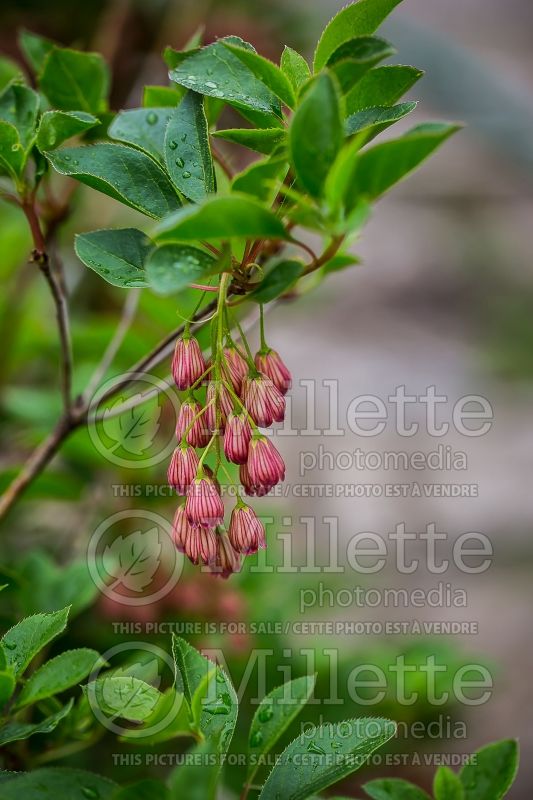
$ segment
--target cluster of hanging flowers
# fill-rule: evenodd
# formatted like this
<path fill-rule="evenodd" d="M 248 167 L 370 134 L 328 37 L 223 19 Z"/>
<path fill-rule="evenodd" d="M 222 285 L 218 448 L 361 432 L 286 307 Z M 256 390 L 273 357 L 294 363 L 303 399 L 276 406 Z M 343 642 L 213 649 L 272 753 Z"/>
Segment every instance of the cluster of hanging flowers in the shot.
<path fill-rule="evenodd" d="M 239 479 L 246 496 L 263 496 L 285 477 L 285 465 L 276 447 L 260 430 L 285 419 L 285 395 L 291 384 L 291 375 L 278 353 L 265 344 L 261 309 L 261 348 L 254 358 L 244 335 L 240 330 L 243 349 L 235 344 L 228 327 L 225 297 L 219 297 L 219 308 L 213 320 L 213 336 L 212 361 L 206 362 L 199 344 L 188 328 L 176 343 L 172 364 L 172 372 L 177 389 L 186 393 L 182 401 L 176 427 L 177 444 L 168 469 L 168 482 L 184 500 L 175 513 L 173 528 L 175 545 L 193 564 L 206 566 L 210 573 L 226 578 L 240 569 L 242 555 L 255 553 L 266 545 L 264 526 L 252 508 L 243 499 L 239 488 L 227 528 L 224 527 L 224 508 L 218 476 L 220 469 L 229 477 L 224 461 L 239 465 Z M 213 468 L 205 462 L 208 456 L 215 458 Z M 197 397 L 206 391 L 203 404 Z"/>

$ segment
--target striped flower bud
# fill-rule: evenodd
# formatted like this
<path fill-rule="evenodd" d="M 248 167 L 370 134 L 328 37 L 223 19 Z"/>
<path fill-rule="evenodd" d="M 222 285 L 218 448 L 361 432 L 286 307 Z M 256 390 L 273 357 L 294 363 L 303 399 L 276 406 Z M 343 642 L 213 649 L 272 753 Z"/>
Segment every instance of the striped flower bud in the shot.
<path fill-rule="evenodd" d="M 285 475 L 285 465 L 280 454 L 272 442 L 262 435 L 257 436 L 253 436 L 250 445 L 247 466 L 250 476 L 251 484 L 256 487 L 267 488 L 267 492 L 275 485 L 284 479 Z"/>
<path fill-rule="evenodd" d="M 269 378 L 263 375 L 253 377 L 244 378 L 242 390 L 242 400 L 252 419 L 261 427 L 269 427 L 274 421 L 282 423 L 285 413 L 285 398 Z"/>
<path fill-rule="evenodd" d="M 224 431 L 227 418 L 233 410 L 233 401 L 227 388 L 223 383 L 219 383 L 217 392 L 217 383 L 214 381 L 210 381 L 207 388 L 206 401 L 208 408 L 206 412 L 206 426 L 212 434 L 217 430 L 217 406 L 219 410 L 218 415 L 219 419 L 220 431 Z"/>
<path fill-rule="evenodd" d="M 209 443 L 210 435 L 205 418 L 205 413 L 198 417 L 201 410 L 200 404 L 194 400 L 189 400 L 182 403 L 178 416 L 176 428 L 176 436 L 179 443 L 187 430 L 186 442 L 193 447 L 202 448 Z"/>
<path fill-rule="evenodd" d="M 209 564 L 209 572 L 215 576 L 226 579 L 232 574 L 240 570 L 241 562 L 241 556 L 233 547 L 226 533 L 222 531 L 218 531 L 216 538 L 217 545 L 216 556 L 213 562 Z"/>
<path fill-rule="evenodd" d="M 216 535 L 214 529 L 194 528 L 188 522 L 184 506 L 182 505 L 177 508 L 173 522 L 173 539 L 177 549 L 186 555 L 193 564 L 206 564 L 213 563 L 216 557 L 217 547 Z"/>
<path fill-rule="evenodd" d="M 183 553 L 185 552 L 186 544 L 192 530 L 186 516 L 184 505 L 179 505 L 174 515 L 172 532 L 174 544 L 179 551 Z"/>
<path fill-rule="evenodd" d="M 232 511 L 228 533 L 229 539 L 234 549 L 238 552 L 245 554 L 252 554 L 257 552 L 259 548 L 265 548 L 266 544 L 265 539 L 265 533 L 263 525 L 256 515 L 254 510 L 249 506 L 239 501 Z"/>
<path fill-rule="evenodd" d="M 263 496 L 269 492 L 271 487 L 267 488 L 255 485 L 252 481 L 247 465 L 244 464 L 240 466 L 239 473 L 239 479 L 244 489 L 245 493 L 249 496 Z"/>
<path fill-rule="evenodd" d="M 223 522 L 224 512 L 224 508 L 221 496 L 217 487 L 212 479 L 208 477 L 194 478 L 188 490 L 185 507 L 187 518 L 189 522 L 193 527 L 214 528 Z"/>
<path fill-rule="evenodd" d="M 187 494 L 188 488 L 195 478 L 199 463 L 198 457 L 194 449 L 188 445 L 180 446 L 175 449 L 170 462 L 167 474 L 169 485 L 176 489 L 179 494 L 183 495 Z"/>
<path fill-rule="evenodd" d="M 251 496 L 263 497 L 269 493 L 273 487 L 272 485 L 268 484 L 263 485 L 254 483 L 251 478 L 248 467 L 247 465 L 241 465 L 239 472 L 239 479 L 244 489 L 246 495 Z"/>
<path fill-rule="evenodd" d="M 215 563 L 217 555 L 217 535 L 214 528 L 193 527 L 189 526 L 189 534 L 186 540 L 185 545 L 184 552 L 191 562 L 196 565 L 200 564 L 209 565 Z"/>
<path fill-rule="evenodd" d="M 172 364 L 172 372 L 176 386 L 180 390 L 184 390 L 193 386 L 206 370 L 206 364 L 199 343 L 195 337 L 188 336 L 179 338 L 176 343 Z"/>
<path fill-rule="evenodd" d="M 246 414 L 235 415 L 232 411 L 228 416 L 226 424 L 223 443 L 225 456 L 231 462 L 237 464 L 242 464 L 246 463 L 248 455 L 249 445 L 252 433 L 251 427 Z"/>
<path fill-rule="evenodd" d="M 243 379 L 248 375 L 248 365 L 235 346 L 232 345 L 224 349 L 224 359 L 225 357 L 224 371 L 225 375 L 229 380 L 236 394 L 240 395 Z"/>
<path fill-rule="evenodd" d="M 278 353 L 274 350 L 269 348 L 267 351 L 260 351 L 255 356 L 255 363 L 258 370 L 269 378 L 277 389 L 284 395 L 291 388 L 292 377 L 290 372 Z"/>

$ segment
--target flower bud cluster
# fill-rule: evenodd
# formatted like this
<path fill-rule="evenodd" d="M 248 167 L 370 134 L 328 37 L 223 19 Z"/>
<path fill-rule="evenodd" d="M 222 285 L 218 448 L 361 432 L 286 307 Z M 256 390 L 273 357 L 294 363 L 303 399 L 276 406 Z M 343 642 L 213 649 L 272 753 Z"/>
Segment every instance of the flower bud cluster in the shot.
<path fill-rule="evenodd" d="M 176 509 L 173 525 L 174 544 L 194 564 L 205 565 L 211 573 L 225 578 L 240 569 L 242 556 L 255 553 L 266 546 L 264 527 L 254 510 L 239 496 L 231 513 L 228 528 L 224 530 L 224 506 L 216 474 L 224 456 L 227 462 L 239 465 L 239 478 L 245 493 L 251 496 L 263 496 L 285 477 L 285 467 L 282 457 L 274 445 L 259 429 L 269 427 L 274 422 L 282 422 L 285 414 L 285 395 L 291 384 L 291 374 L 277 352 L 265 347 L 253 358 L 244 356 L 232 342 L 213 355 L 213 363 L 207 363 L 197 339 L 188 332 L 176 342 L 172 365 L 172 373 L 178 390 L 188 392 L 181 405 L 176 427 L 177 444 L 168 469 L 168 482 L 186 501 Z M 204 461 L 210 449 L 216 453 L 215 473 Z M 194 395 L 205 386 L 205 401 L 203 405 Z"/>

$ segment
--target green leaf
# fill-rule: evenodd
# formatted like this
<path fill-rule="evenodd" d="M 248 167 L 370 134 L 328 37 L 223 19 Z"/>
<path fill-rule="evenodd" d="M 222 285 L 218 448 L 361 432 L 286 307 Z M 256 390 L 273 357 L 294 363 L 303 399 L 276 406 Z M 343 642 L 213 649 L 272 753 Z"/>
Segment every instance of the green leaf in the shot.
<path fill-rule="evenodd" d="M 35 132 L 37 116 L 39 108 L 39 95 L 28 87 L 24 85 L 14 83 L 7 86 L 5 90 L 0 94 L 0 118 L 16 128 L 22 148 L 26 151 L 32 143 Z"/>
<path fill-rule="evenodd" d="M 10 174 L 15 178 L 21 174 L 23 170 L 25 162 L 25 154 L 18 135 L 16 128 L 10 123 L 0 120 L 0 165 L 5 173 Z"/>
<path fill-rule="evenodd" d="M 161 696 L 158 689 L 143 681 L 133 676 L 119 676 L 111 675 L 101 677 L 87 684 L 83 688 L 92 708 L 96 708 L 104 714 L 134 722 L 141 722 L 147 719 L 153 712 Z"/>
<path fill-rule="evenodd" d="M 373 106 L 390 106 L 397 102 L 423 75 L 423 71 L 411 66 L 397 65 L 385 65 L 373 69 L 366 73 L 363 77 L 350 91 L 345 98 L 346 113 L 349 115 Z"/>
<path fill-rule="evenodd" d="M 459 775 L 464 791 L 464 800 L 499 800 L 504 797 L 514 780 L 518 766 L 518 745 L 516 740 L 503 740 L 488 745 L 478 750 L 472 762 L 464 766 Z"/>
<path fill-rule="evenodd" d="M 135 149 L 121 144 L 100 143 L 88 146 L 65 148 L 45 154 L 54 168 L 61 174 L 71 176 L 97 190 L 153 218 L 160 218 L 180 207 L 180 202 L 168 177 L 149 156 Z"/>
<path fill-rule="evenodd" d="M 52 732 L 71 710 L 74 702 L 72 698 L 68 703 L 55 713 L 36 723 L 29 723 L 14 721 L 9 721 L 0 726 L 0 746 L 19 740 L 26 739 L 35 734 Z M 4 795 L 2 790 L 0 797 L 3 800 Z"/>
<path fill-rule="evenodd" d="M 280 144 L 284 142 L 286 138 L 286 131 L 281 128 L 248 129 L 225 129 L 215 131 L 212 135 L 219 138 L 241 145 L 260 153 L 269 154 Z"/>
<path fill-rule="evenodd" d="M 143 90 L 143 101 L 142 105 L 146 108 L 155 107 L 174 107 L 180 102 L 184 95 L 185 90 L 180 87 L 150 85 L 146 85 Z"/>
<path fill-rule="evenodd" d="M 54 47 L 47 54 L 40 76 L 39 85 L 41 90 L 45 94 L 51 105 L 61 110 L 81 110 L 91 113 L 96 114 L 103 109 L 104 100 L 107 94 L 109 79 L 107 66 L 102 56 L 98 53 L 87 53 L 65 48 Z"/>
<path fill-rule="evenodd" d="M 213 800 L 216 796 L 218 778 L 221 766 L 216 749 L 216 743 L 212 740 L 206 740 L 189 751 L 191 760 L 175 768 L 171 773 L 168 779 L 171 795 L 174 800 Z"/>
<path fill-rule="evenodd" d="M 334 72 L 344 94 L 357 84 L 370 69 L 380 61 L 394 54 L 395 50 L 388 42 L 378 37 L 365 36 L 352 39 L 344 43 L 332 54 L 328 60 L 327 66 Z"/>
<path fill-rule="evenodd" d="M 232 182 L 232 191 L 251 195 L 264 203 L 272 204 L 277 193 L 279 181 L 284 180 L 288 170 L 288 165 L 286 159 L 282 157 L 278 158 L 273 157 L 254 162 L 247 169 L 235 176 Z"/>
<path fill-rule="evenodd" d="M 402 779 L 387 779 L 383 780 L 375 780 L 368 783 L 363 786 L 366 793 L 374 800 L 431 800 L 426 793 L 412 784 Z"/>
<path fill-rule="evenodd" d="M 216 190 L 215 175 L 208 137 L 208 127 L 203 105 L 203 98 L 195 92 L 189 91 L 173 113 L 166 130 L 164 154 L 168 172 L 176 188 L 186 197 L 194 202 L 200 202 L 209 194 Z"/>
<path fill-rule="evenodd" d="M 189 284 L 199 282 L 199 279 L 216 270 L 218 261 L 210 254 L 198 248 L 182 244 L 167 244 L 152 251 L 146 263 L 146 279 L 153 290 L 159 294 L 166 295 L 180 291 Z"/>
<path fill-rule="evenodd" d="M 209 199 L 199 206 L 186 207 L 159 224 L 157 238 L 162 241 L 199 239 L 210 240 L 237 238 L 262 237 L 272 239 L 287 239 L 288 235 L 281 222 L 273 213 L 244 195 L 234 195 Z"/>
<path fill-rule="evenodd" d="M 269 60 L 248 48 L 235 45 L 227 41 L 222 40 L 225 46 L 241 60 L 263 84 L 269 88 L 284 104 L 293 109 L 296 102 L 295 94 L 291 83 L 282 70 Z"/>
<path fill-rule="evenodd" d="M 292 120 L 289 138 L 292 161 L 299 181 L 308 192 L 316 197 L 321 195 L 324 182 L 343 140 L 343 130 L 340 116 L 339 103 L 333 80 L 328 74 L 324 73 L 317 77 L 307 90 Z"/>
<path fill-rule="evenodd" d="M 18 64 L 10 59 L 1 56 L 0 61 L 0 91 L 2 91 L 7 85 L 13 81 L 17 81 L 19 82 L 23 80 L 23 75 Z"/>
<path fill-rule="evenodd" d="M 205 95 L 226 100 L 230 105 L 253 109 L 260 112 L 280 115 L 279 101 L 262 82 L 258 80 L 252 71 L 233 53 L 224 45 L 231 44 L 250 49 L 254 52 L 253 47 L 238 37 L 225 37 L 212 44 L 188 54 L 180 54 L 186 56 L 169 71 L 170 79 L 187 88 Z"/>
<path fill-rule="evenodd" d="M 295 93 L 298 94 L 301 89 L 311 77 L 311 72 L 308 64 L 304 57 L 292 48 L 285 46 L 282 54 L 280 63 L 281 69 L 287 77 L 291 84 Z"/>
<path fill-rule="evenodd" d="M 355 37 L 372 34 L 399 3 L 402 0 L 360 0 L 342 9 L 328 24 L 322 34 L 316 48 L 314 58 L 314 69 L 317 73 L 324 67 L 331 54 L 343 43 Z"/>
<path fill-rule="evenodd" d="M 33 800 L 57 800 L 64 798 L 70 800 L 87 800 L 91 797 L 100 800 L 110 800 L 118 785 L 112 781 L 90 772 L 76 769 L 52 767 L 36 769 L 26 773 L 18 774 L 1 784 L 0 795 L 1 800 L 19 800 L 23 797 Z"/>
<path fill-rule="evenodd" d="M 362 766 L 370 755 L 395 735 L 396 725 L 389 720 L 378 718 L 361 718 L 333 724 L 324 725 L 300 735 L 283 751 L 267 779 L 260 794 L 261 800 L 302 800 L 342 779 Z"/>
<path fill-rule="evenodd" d="M 249 776 L 256 773 L 257 767 L 257 760 L 268 753 L 300 712 L 311 696 L 313 692 L 316 680 L 316 675 L 302 677 L 288 682 L 269 693 L 262 701 L 256 711 L 252 720 L 249 736 L 249 756 L 256 759 L 256 764 L 250 763 L 248 771 Z"/>
<path fill-rule="evenodd" d="M 172 109 L 165 107 L 158 107 L 147 110 L 143 108 L 135 109 L 119 112 L 114 119 L 109 128 L 108 133 L 110 138 L 133 145 L 152 157 L 164 167 L 164 144 L 166 127 L 172 115 Z"/>
<path fill-rule="evenodd" d="M 281 118 L 272 113 L 266 113 L 258 111 L 245 107 L 235 107 L 240 115 L 253 126 L 260 129 L 278 127 L 276 128 L 284 129 L 284 124 Z M 207 98 L 207 100 L 213 100 L 213 98 Z"/>
<path fill-rule="evenodd" d="M 303 273 L 305 266 L 302 261 L 294 260 L 283 260 L 275 265 L 267 274 L 263 279 L 258 287 L 249 295 L 249 299 L 253 300 L 258 303 L 267 303 L 274 299 L 292 287 Z"/>
<path fill-rule="evenodd" d="M 20 675 L 35 656 L 46 644 L 58 635 L 65 629 L 69 612 L 69 606 L 56 612 L 36 614 L 24 619 L 8 630 L 2 638 L 1 643 L 4 649 L 8 666 L 12 667 L 16 675 Z"/>
<path fill-rule="evenodd" d="M 231 741 L 238 714 L 238 700 L 231 681 L 222 668 L 206 658 L 180 637 L 173 636 L 172 649 L 176 672 L 176 685 L 178 689 L 182 688 L 199 729 L 206 738 L 215 738 L 217 752 L 226 752 Z"/>
<path fill-rule="evenodd" d="M 42 115 L 37 132 L 36 144 L 41 152 L 51 150 L 57 147 L 70 138 L 83 132 L 99 124 L 99 120 L 92 115 L 85 112 L 77 111 L 47 111 Z"/>
<path fill-rule="evenodd" d="M 464 800 L 464 790 L 458 775 L 448 767 L 443 766 L 439 768 L 435 774 L 433 786 L 433 792 L 435 800 Z"/>
<path fill-rule="evenodd" d="M 47 56 L 55 46 L 54 42 L 46 38 L 22 29 L 19 35 L 19 43 L 22 51 L 27 61 L 36 73 L 40 74 Z"/>
<path fill-rule="evenodd" d="M 184 639 L 173 634 L 172 639 L 172 652 L 175 668 L 175 681 L 178 688 L 182 690 L 189 705 L 191 705 L 194 693 L 207 674 L 215 667 L 214 663 L 207 659 L 197 650 Z"/>
<path fill-rule="evenodd" d="M 455 132 L 459 129 L 460 125 L 445 123 L 428 123 L 417 126 L 400 138 L 379 144 L 361 153 L 359 158 L 355 160 L 349 182 L 352 190 L 347 193 L 348 206 L 353 207 L 356 198 L 362 195 L 374 200 L 385 192 L 415 169 Z"/>
<path fill-rule="evenodd" d="M 0 710 L 11 697 L 14 691 L 16 684 L 15 676 L 13 671 L 8 669 L 0 669 Z"/>
<path fill-rule="evenodd" d="M 152 746 L 179 737 L 192 735 L 189 707 L 183 695 L 171 687 L 161 694 L 151 714 L 147 716 L 142 725 L 127 731 L 122 734 L 120 741 L 128 742 L 144 746 Z"/>
<path fill-rule="evenodd" d="M 152 246 L 150 239 L 143 233 L 137 229 L 130 228 L 126 229 L 104 229 L 75 235 L 75 251 L 79 259 L 87 266 L 111 284 L 122 288 L 145 287 L 148 283 L 145 272 L 145 261 Z"/>
<path fill-rule="evenodd" d="M 79 683 L 87 677 L 100 661 L 100 656 L 95 650 L 83 648 L 63 652 L 63 653 L 45 663 L 31 675 L 17 699 L 16 707 L 21 708 L 45 698 L 51 697 Z"/>
<path fill-rule="evenodd" d="M 348 136 L 364 131 L 368 136 L 380 132 L 412 112 L 417 106 L 417 102 L 404 102 L 391 107 L 383 106 L 378 106 L 366 109 L 355 113 L 349 116 L 345 121 L 345 131 Z"/>
<path fill-rule="evenodd" d="M 146 779 L 137 783 L 125 786 L 119 789 L 112 795 L 111 800 L 170 800 L 171 796 L 169 791 L 163 783 L 153 779 Z"/>

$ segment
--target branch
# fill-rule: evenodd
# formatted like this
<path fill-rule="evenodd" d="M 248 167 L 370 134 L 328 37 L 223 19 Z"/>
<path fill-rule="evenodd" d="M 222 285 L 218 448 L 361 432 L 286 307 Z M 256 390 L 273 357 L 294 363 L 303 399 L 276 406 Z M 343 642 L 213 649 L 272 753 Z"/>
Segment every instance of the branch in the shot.
<path fill-rule="evenodd" d="M 121 317 L 113 336 L 99 364 L 96 368 L 84 392 L 84 397 L 90 398 L 111 365 L 135 316 L 140 298 L 140 290 L 131 290 L 127 295 L 122 311 Z"/>
<path fill-rule="evenodd" d="M 68 420 L 63 416 L 52 432 L 34 451 L 25 464 L 21 471 L 9 486 L 0 498 L 0 519 L 6 514 L 19 497 L 41 472 L 50 461 L 69 434 L 79 423 L 75 422 L 72 418 Z"/>
<path fill-rule="evenodd" d="M 315 257 L 306 267 L 303 274 L 306 275 L 310 274 L 318 269 L 328 262 L 332 258 L 335 256 L 344 240 L 344 236 L 340 235 L 334 237 L 328 246 L 319 257 Z"/>
<path fill-rule="evenodd" d="M 30 484 L 36 479 L 60 448 L 64 441 L 76 430 L 87 423 L 92 397 L 86 392 L 79 400 L 66 409 L 52 432 L 30 456 L 20 472 L 0 498 L 0 520 L 5 516 Z M 185 325 L 183 324 L 167 336 L 149 353 L 130 369 L 124 378 L 99 398 L 99 402 L 112 398 L 125 388 L 135 382 L 139 375 L 164 360 L 172 349 L 178 336 L 183 333 Z M 209 320 L 211 314 L 216 307 L 216 300 L 206 306 L 194 316 L 194 328 L 199 328 Z M 145 402 L 147 398 L 142 396 L 140 402 Z"/>
<path fill-rule="evenodd" d="M 150 352 L 129 369 L 123 380 L 118 382 L 100 397 L 100 402 L 108 399 L 114 396 L 128 386 L 135 382 L 137 375 L 145 372 L 161 363 L 172 351 L 175 345 L 176 339 L 184 332 L 185 324 L 182 324 L 168 335 Z M 200 310 L 194 315 L 192 329 L 200 328 L 210 317 L 212 313 L 217 307 L 217 299 L 213 301 Z"/>
<path fill-rule="evenodd" d="M 45 239 L 42 232 L 35 208 L 33 196 L 30 200 L 26 199 L 21 204 L 31 230 L 34 247 L 32 254 L 32 259 L 39 267 L 49 286 L 55 306 L 61 349 L 61 385 L 64 409 L 67 416 L 71 409 L 72 353 L 67 302 L 62 283 L 51 266 Z"/>

